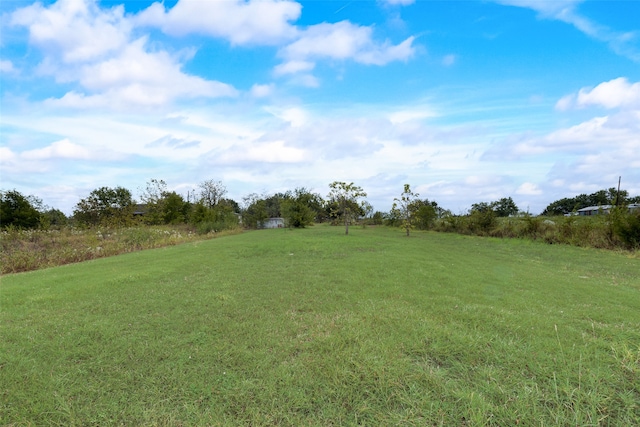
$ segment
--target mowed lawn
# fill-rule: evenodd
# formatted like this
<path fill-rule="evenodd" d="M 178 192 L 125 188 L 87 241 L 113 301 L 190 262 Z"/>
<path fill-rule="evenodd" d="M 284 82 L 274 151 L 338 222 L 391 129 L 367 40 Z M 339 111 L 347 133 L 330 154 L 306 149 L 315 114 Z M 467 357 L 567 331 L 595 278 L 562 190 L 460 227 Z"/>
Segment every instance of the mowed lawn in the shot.
<path fill-rule="evenodd" d="M 399 229 L 352 227 L 347 237 L 341 227 L 317 226 L 301 230 L 266 230 L 2 277 L 0 293 L 0 425 L 218 425 L 345 426 L 352 425 L 537 426 L 640 425 L 640 260 L 634 255 L 517 240 L 502 240 L 417 231 L 407 239 Z"/>

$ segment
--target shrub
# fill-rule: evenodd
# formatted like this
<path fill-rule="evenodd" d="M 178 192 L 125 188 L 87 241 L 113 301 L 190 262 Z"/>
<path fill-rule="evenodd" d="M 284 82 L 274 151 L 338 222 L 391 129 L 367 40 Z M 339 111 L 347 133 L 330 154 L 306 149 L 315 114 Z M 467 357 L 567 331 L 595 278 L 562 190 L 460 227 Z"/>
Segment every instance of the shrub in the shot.
<path fill-rule="evenodd" d="M 485 210 L 474 210 L 468 217 L 468 222 L 469 230 L 476 234 L 483 235 L 488 234 L 496 225 L 496 213 L 490 209 Z"/>
<path fill-rule="evenodd" d="M 623 244 L 629 249 L 633 249 L 640 248 L 640 212 L 628 212 L 626 208 L 614 208 L 610 214 L 611 226 L 613 235 L 622 241 Z"/>

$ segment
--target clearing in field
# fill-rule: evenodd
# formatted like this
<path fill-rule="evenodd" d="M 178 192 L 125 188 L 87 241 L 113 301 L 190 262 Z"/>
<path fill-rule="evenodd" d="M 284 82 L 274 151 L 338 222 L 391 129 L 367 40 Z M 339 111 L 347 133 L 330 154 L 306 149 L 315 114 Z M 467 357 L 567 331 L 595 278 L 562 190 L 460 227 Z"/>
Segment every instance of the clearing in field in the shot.
<path fill-rule="evenodd" d="M 415 231 L 409 239 L 395 228 L 353 228 L 347 237 L 340 228 L 318 226 L 303 230 L 266 230 L 3 277 L 0 287 L 0 425 L 420 425 L 473 426 L 640 425 L 640 261 L 625 254 L 516 240 L 502 240 Z"/>

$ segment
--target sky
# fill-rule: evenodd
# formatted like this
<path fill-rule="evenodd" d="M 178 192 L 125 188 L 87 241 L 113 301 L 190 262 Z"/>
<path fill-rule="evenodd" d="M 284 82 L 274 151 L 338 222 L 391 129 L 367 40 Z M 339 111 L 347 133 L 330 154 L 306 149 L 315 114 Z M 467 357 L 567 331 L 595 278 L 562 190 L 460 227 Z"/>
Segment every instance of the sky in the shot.
<path fill-rule="evenodd" d="M 364 189 L 375 210 L 388 211 L 406 182 L 416 193 L 457 214 L 466 212 L 473 204 L 511 197 L 520 209 L 537 215 L 552 201 L 617 186 L 619 177 L 630 195 L 640 195 L 640 1 L 534 0 L 434 1 L 430 0 L 324 1 L 168 0 L 164 1 L 76 0 L 41 1 L 7 0 L 0 2 L 0 187 L 39 197 L 47 205 L 71 214 L 76 203 L 97 188 L 123 186 L 137 198 L 150 179 L 163 179 L 171 189 L 185 196 L 205 180 L 223 181 L 228 197 L 240 202 L 251 193 L 267 195 L 302 187 L 326 196 L 332 181 L 353 182 Z"/>

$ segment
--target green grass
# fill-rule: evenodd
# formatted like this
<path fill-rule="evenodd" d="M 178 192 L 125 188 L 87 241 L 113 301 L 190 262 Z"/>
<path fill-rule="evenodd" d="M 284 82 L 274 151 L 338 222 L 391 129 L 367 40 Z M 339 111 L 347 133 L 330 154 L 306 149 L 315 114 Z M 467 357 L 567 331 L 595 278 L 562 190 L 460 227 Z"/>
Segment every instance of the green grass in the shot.
<path fill-rule="evenodd" d="M 416 425 L 475 426 L 640 425 L 640 261 L 629 254 L 532 242 L 416 232 L 408 239 L 396 228 L 352 228 L 347 237 L 339 227 L 318 226 L 303 230 L 265 230 L 2 277 L 0 289 L 0 425 L 318 425 Z"/>

